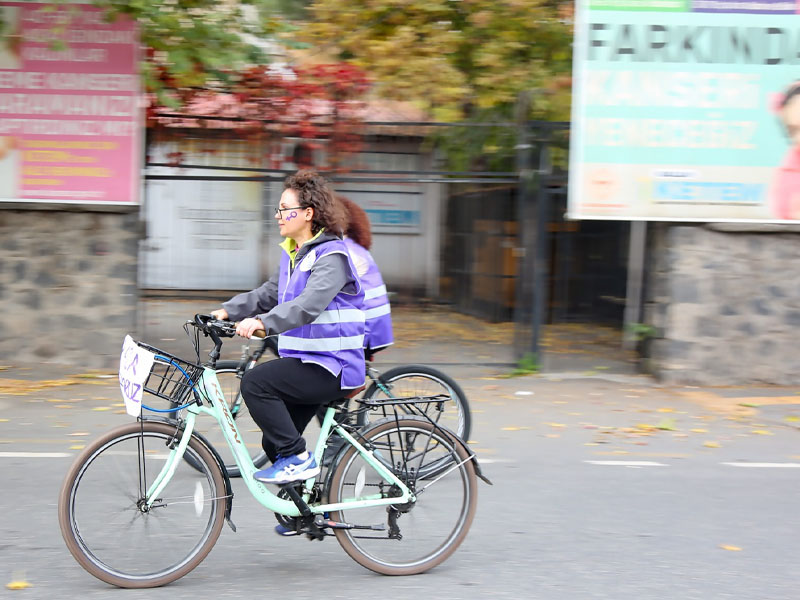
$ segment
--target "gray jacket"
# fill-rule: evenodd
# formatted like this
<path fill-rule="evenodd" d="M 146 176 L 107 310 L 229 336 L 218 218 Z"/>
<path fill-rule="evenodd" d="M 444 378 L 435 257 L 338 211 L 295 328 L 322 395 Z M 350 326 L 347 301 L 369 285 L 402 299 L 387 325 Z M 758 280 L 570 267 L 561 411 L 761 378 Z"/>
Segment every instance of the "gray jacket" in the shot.
<path fill-rule="evenodd" d="M 299 296 L 289 302 L 279 303 L 278 290 L 279 268 L 269 279 L 256 289 L 235 296 L 222 304 L 228 314 L 229 320 L 238 321 L 251 316 L 261 319 L 268 335 L 278 334 L 313 322 L 325 309 L 340 291 L 355 293 L 356 283 L 349 274 L 347 259 L 344 255 L 337 253 L 324 256 L 314 262 L 305 288 Z M 293 264 L 297 265 L 312 247 L 339 238 L 335 235 L 324 232 L 320 236 L 301 246 L 294 259 Z"/>

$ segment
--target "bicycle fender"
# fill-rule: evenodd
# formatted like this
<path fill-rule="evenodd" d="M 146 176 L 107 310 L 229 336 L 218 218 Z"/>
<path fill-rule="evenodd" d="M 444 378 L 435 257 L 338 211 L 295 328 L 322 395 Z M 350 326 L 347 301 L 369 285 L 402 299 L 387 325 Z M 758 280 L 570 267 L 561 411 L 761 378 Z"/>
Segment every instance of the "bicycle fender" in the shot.
<path fill-rule="evenodd" d="M 225 513 L 225 518 L 228 524 L 235 533 L 236 527 L 231 518 L 233 495 L 232 487 L 228 473 L 223 460 L 212 444 L 199 432 L 193 430 L 192 436 L 196 438 L 211 454 L 214 458 L 223 475 L 225 486 L 225 492 L 229 500 L 226 506 Z M 180 430 L 184 429 L 183 425 L 178 423 L 173 419 L 161 417 L 148 417 L 141 419 L 147 421 L 154 421 L 164 423 L 175 427 Z"/>
<path fill-rule="evenodd" d="M 454 432 L 448 428 L 435 423 L 435 427 L 445 432 L 454 440 L 466 451 L 473 463 L 476 475 L 476 476 L 489 485 L 494 485 L 482 472 L 477 456 L 473 450 L 467 445 L 466 441 L 461 438 Z"/>

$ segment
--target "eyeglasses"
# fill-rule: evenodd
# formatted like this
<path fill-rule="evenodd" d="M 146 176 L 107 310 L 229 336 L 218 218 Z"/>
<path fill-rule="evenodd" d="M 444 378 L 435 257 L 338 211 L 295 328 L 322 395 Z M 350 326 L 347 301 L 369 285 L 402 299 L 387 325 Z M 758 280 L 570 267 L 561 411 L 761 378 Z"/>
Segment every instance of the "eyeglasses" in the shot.
<path fill-rule="evenodd" d="M 280 218 L 283 218 L 283 211 L 298 210 L 303 210 L 306 208 L 301 206 L 293 207 L 288 207 L 282 208 L 279 206 L 275 206 L 274 209 L 274 214 L 280 214 Z"/>

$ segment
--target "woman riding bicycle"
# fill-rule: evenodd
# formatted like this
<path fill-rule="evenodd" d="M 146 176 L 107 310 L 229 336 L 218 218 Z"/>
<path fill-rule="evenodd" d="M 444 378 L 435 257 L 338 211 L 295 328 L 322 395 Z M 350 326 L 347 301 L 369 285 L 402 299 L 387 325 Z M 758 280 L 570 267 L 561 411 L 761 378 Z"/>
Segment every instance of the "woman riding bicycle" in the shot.
<path fill-rule="evenodd" d="M 385 284 L 377 265 L 369 251 L 372 241 L 369 218 L 362 207 L 345 197 L 337 196 L 345 208 L 349 218 L 344 240 L 358 273 L 364 291 L 365 331 L 365 351 L 368 357 L 393 343 L 393 336 L 390 306 Z"/>
<path fill-rule="evenodd" d="M 320 406 L 340 398 L 350 390 L 361 387 L 365 381 L 363 293 L 355 265 L 340 234 L 346 227 L 346 211 L 333 194 L 324 178 L 313 170 L 302 170 L 287 178 L 275 216 L 284 239 L 279 271 L 257 289 L 235 296 L 212 314 L 217 318 L 238 321 L 236 333 L 250 339 L 256 331 L 263 331 L 268 335 L 279 334 L 279 359 L 261 364 L 246 372 L 241 383 L 241 393 L 253 419 L 262 431 L 262 446 L 274 465 L 253 474 L 258 481 L 281 484 L 317 476 L 320 470 L 312 454 L 307 451 L 302 433 Z"/>

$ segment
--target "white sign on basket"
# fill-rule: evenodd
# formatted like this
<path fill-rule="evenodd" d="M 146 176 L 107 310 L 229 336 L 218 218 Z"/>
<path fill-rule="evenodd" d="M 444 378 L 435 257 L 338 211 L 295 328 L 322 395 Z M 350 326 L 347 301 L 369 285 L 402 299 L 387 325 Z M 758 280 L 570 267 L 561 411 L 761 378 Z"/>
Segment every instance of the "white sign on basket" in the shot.
<path fill-rule="evenodd" d="M 141 403 L 144 383 L 149 375 L 154 361 L 155 355 L 139 346 L 130 336 L 126 335 L 123 346 L 120 362 L 119 374 L 120 388 L 125 404 L 127 413 L 137 418 L 141 413 Z"/>

